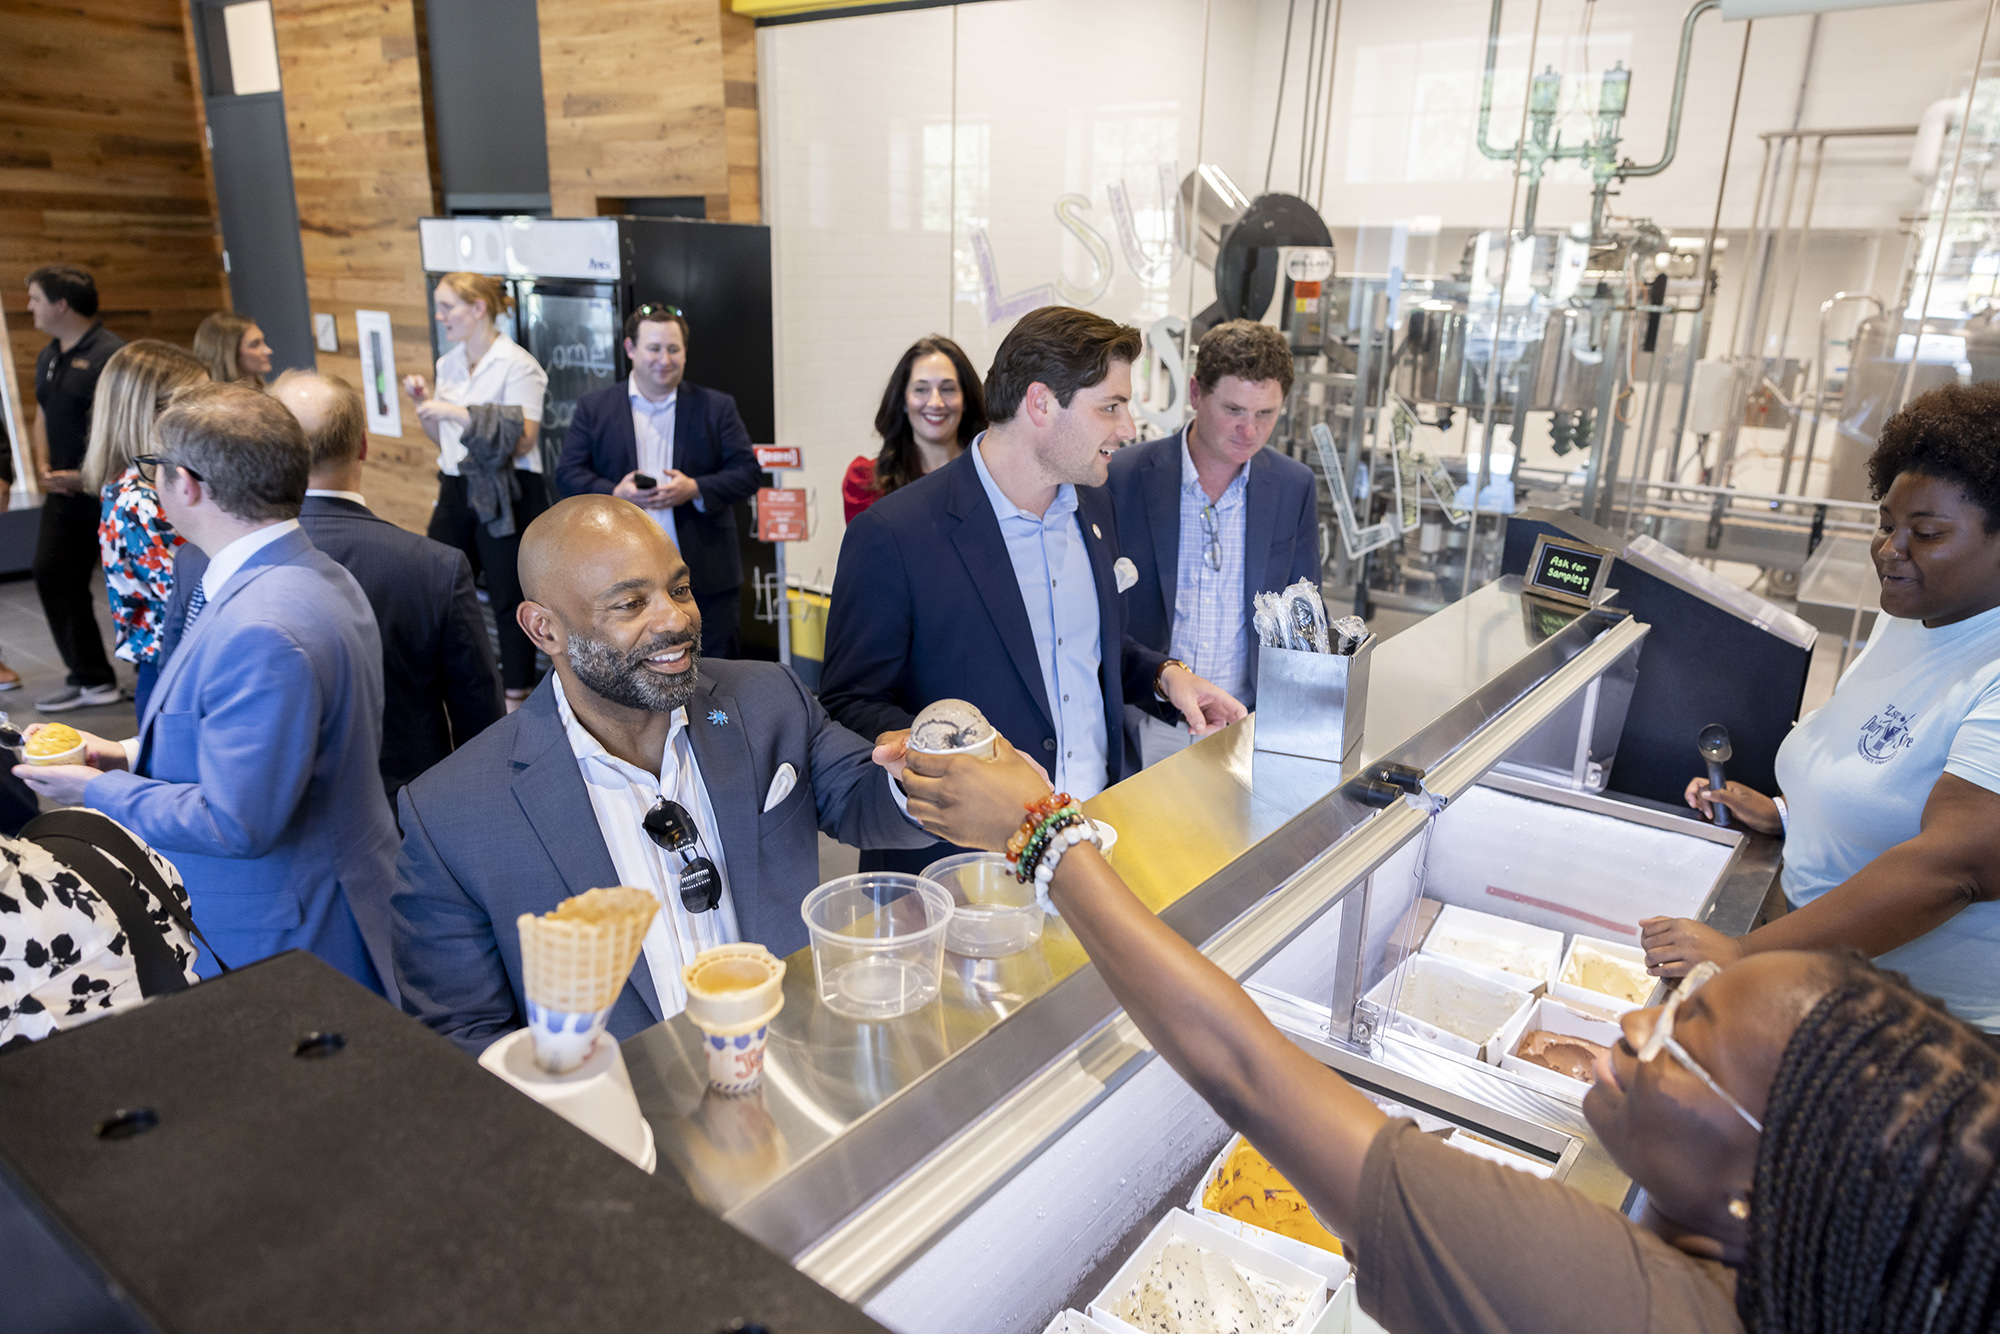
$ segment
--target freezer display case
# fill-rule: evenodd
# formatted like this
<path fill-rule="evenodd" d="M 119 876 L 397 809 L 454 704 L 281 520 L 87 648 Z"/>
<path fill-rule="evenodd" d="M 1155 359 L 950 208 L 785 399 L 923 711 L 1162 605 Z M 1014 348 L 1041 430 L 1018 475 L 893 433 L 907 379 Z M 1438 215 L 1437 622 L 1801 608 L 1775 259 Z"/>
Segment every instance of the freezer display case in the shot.
<path fill-rule="evenodd" d="M 1591 764 L 1609 768 L 1647 626 L 1615 608 L 1553 609 L 1503 578 L 1377 647 L 1361 742 L 1345 765 L 1256 751 L 1254 716 L 1100 794 L 1085 809 L 1120 832 L 1111 863 L 1145 903 L 1245 987 L 1283 1033 L 1383 1104 L 1468 1150 L 1555 1177 L 1616 1208 L 1633 1204 L 1633 1188 L 1594 1140 L 1581 1113 L 1577 1058 L 1653 987 L 1631 961 L 1642 916 L 1696 916 L 1731 934 L 1747 930 L 1777 875 L 1776 841 L 1707 825 L 1643 800 L 1602 796 L 1581 779 Z M 1230 1132 L 1140 1036 L 1058 916 L 1032 946 L 997 959 L 946 954 L 940 997 L 915 1013 L 883 1023 L 845 1019 L 817 1003 L 809 950 L 788 960 L 785 1007 L 772 1027 L 763 1086 L 745 1097 L 710 1092 L 698 1032 L 681 1016 L 627 1040 L 623 1053 L 660 1150 L 660 1173 L 678 1173 L 698 1200 L 894 1330 L 1041 1331 L 1062 1310 L 1086 1311 L 1159 1238 L 1199 1225 L 1253 1234 L 1241 1221 L 1203 1212 L 1204 1184 L 1229 1164 Z M 1348 1329 L 1352 1297 L 1325 1268 L 1330 1297 L 1311 1329 Z M 1387 764 L 1423 774 L 1414 798 L 1379 781 Z"/>

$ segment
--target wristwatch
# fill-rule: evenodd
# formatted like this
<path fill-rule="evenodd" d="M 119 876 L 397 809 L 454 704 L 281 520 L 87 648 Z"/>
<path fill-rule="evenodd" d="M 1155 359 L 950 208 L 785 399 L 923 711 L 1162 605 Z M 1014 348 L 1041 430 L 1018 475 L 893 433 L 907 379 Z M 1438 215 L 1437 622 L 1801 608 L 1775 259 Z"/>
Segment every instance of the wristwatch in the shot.
<path fill-rule="evenodd" d="M 1170 667 L 1178 666 L 1192 674 L 1192 670 L 1184 661 L 1170 657 L 1165 660 L 1156 671 L 1153 681 L 1153 687 L 1156 697 L 1165 702 L 1168 698 L 1164 691 L 1162 684 L 1165 671 Z"/>

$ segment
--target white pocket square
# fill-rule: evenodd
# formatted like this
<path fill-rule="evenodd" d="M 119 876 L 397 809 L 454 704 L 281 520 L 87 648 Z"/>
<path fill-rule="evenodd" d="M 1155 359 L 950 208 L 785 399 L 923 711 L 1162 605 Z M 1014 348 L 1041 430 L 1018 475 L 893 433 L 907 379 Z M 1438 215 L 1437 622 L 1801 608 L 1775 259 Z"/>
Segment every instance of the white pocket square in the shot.
<path fill-rule="evenodd" d="M 1138 577 L 1136 566 L 1130 558 L 1120 557 L 1114 562 L 1113 570 L 1116 589 L 1120 595 L 1136 584 Z"/>
<path fill-rule="evenodd" d="M 763 812 L 769 812 L 779 805 L 792 791 L 796 783 L 796 772 L 793 765 L 788 762 L 782 764 L 777 771 L 771 784 L 763 808 Z"/>

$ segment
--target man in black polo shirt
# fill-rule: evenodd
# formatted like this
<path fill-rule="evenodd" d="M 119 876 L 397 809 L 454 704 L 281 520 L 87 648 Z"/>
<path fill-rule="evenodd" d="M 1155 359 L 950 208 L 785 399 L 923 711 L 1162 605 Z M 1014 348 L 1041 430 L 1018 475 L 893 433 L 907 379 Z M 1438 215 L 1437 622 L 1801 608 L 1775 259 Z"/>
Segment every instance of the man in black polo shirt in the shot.
<path fill-rule="evenodd" d="M 33 573 L 51 635 L 69 673 L 63 689 L 34 703 L 39 712 L 52 713 L 117 702 L 120 696 L 114 671 L 107 658 L 91 603 L 91 580 L 101 561 L 98 541 L 99 497 L 86 489 L 79 473 L 88 442 L 93 395 L 105 363 L 124 343 L 95 319 L 99 303 L 95 281 L 86 270 L 58 263 L 40 268 L 28 276 L 29 309 L 36 329 L 53 338 L 36 362 L 35 393 L 39 409 L 32 430 L 32 459 L 45 495 Z"/>

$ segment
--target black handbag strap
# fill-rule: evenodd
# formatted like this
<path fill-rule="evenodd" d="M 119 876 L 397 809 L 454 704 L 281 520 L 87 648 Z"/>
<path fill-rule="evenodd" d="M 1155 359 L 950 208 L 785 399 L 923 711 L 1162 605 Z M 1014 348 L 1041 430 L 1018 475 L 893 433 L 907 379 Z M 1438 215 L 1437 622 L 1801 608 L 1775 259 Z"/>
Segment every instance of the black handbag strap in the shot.
<path fill-rule="evenodd" d="M 63 865 L 83 878 L 115 915 L 126 939 L 142 996 L 149 998 L 184 990 L 188 984 L 159 925 L 151 917 L 135 884 L 121 874 L 103 854 L 89 843 L 63 834 L 44 834 L 33 840 Z"/>
<path fill-rule="evenodd" d="M 21 832 L 21 836 L 42 844 L 50 836 L 85 845 L 100 854 L 110 854 L 129 871 L 134 881 L 144 886 L 162 905 L 172 920 L 206 951 L 222 973 L 231 969 L 207 940 L 179 896 L 175 894 L 146 853 L 122 826 L 100 812 L 78 807 L 47 812 L 33 819 Z"/>

